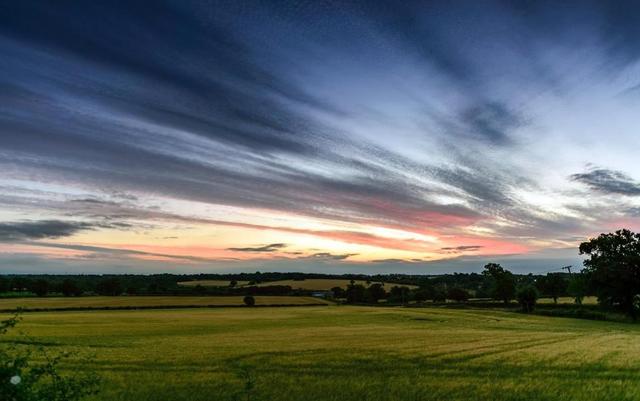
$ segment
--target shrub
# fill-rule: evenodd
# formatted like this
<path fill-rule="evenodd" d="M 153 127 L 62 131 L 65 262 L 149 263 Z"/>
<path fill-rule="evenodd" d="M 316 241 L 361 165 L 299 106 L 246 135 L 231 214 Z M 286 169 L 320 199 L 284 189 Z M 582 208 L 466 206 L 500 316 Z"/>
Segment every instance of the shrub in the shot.
<path fill-rule="evenodd" d="M 0 347 L 0 401 L 75 401 L 96 393 L 99 387 L 99 379 L 95 374 L 83 373 L 75 373 L 71 376 L 61 375 L 58 370 L 58 366 L 64 355 L 51 355 L 46 352 L 43 347 L 37 347 L 31 344 L 26 350 L 22 350 L 6 343 L 0 343 L 4 346 Z M 9 319 L 0 322 L 0 335 L 4 335 L 18 323 L 19 317 L 15 316 Z M 33 343 L 28 337 L 24 336 L 25 338 L 21 343 Z M 35 353 L 39 354 L 34 357 Z"/>
<path fill-rule="evenodd" d="M 517 297 L 518 301 L 522 307 L 524 312 L 529 313 L 533 311 L 535 307 L 536 302 L 538 298 L 538 292 L 536 288 L 532 285 L 528 285 L 520 289 L 517 293 Z"/>
<path fill-rule="evenodd" d="M 243 301 L 246 306 L 254 306 L 255 304 L 255 299 L 253 296 L 249 295 L 248 295 L 244 297 Z"/>
<path fill-rule="evenodd" d="M 452 300 L 456 302 L 467 302 L 470 297 L 469 292 L 464 289 L 460 288 L 451 288 L 448 292 L 447 298 Z"/>

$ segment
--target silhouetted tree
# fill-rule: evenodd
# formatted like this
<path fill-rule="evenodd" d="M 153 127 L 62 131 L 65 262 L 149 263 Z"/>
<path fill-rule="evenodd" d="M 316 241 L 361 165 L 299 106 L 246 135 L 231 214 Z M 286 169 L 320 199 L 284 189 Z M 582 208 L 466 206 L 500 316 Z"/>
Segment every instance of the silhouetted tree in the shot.
<path fill-rule="evenodd" d="M 2 277 L 0 277 L 0 292 L 6 292 L 10 290 L 10 282 L 9 280 Z"/>
<path fill-rule="evenodd" d="M 243 301 L 246 306 L 254 306 L 255 304 L 255 299 L 253 296 L 249 295 L 248 295 L 243 298 Z"/>
<path fill-rule="evenodd" d="M 346 298 L 346 291 L 341 287 L 337 286 L 332 288 L 331 289 L 332 293 L 334 298 Z"/>
<path fill-rule="evenodd" d="M 492 296 L 494 299 L 501 300 L 506 304 L 515 297 L 516 288 L 515 285 L 515 278 L 511 272 L 503 268 L 499 264 L 493 263 L 488 263 L 484 268 L 483 274 L 492 280 Z"/>
<path fill-rule="evenodd" d="M 433 298 L 433 302 L 446 302 L 447 298 L 447 292 L 443 287 L 439 286 L 434 289 Z"/>
<path fill-rule="evenodd" d="M 75 281 L 74 281 L 70 279 L 66 279 L 62 282 L 61 287 L 61 291 L 63 295 L 67 297 L 74 296 L 78 296 L 82 294 L 82 291 L 78 286 Z"/>
<path fill-rule="evenodd" d="M 116 296 L 122 294 L 122 288 L 120 282 L 117 278 L 113 277 L 111 278 L 107 278 L 103 279 L 97 283 L 96 287 L 96 291 L 99 295 Z"/>
<path fill-rule="evenodd" d="M 388 301 L 392 303 L 399 303 L 406 304 L 410 299 L 410 291 L 408 287 L 404 286 L 393 286 L 389 293 Z"/>
<path fill-rule="evenodd" d="M 378 283 L 372 285 L 366 289 L 366 296 L 367 300 L 373 303 L 378 303 L 379 300 L 385 298 L 387 294 L 382 284 Z"/>
<path fill-rule="evenodd" d="M 470 296 L 469 292 L 464 289 L 455 287 L 448 290 L 447 298 L 452 300 L 456 302 L 467 302 Z"/>
<path fill-rule="evenodd" d="M 596 292 L 599 302 L 605 305 L 618 307 L 635 319 L 637 315 L 637 298 L 640 293 L 640 234 L 633 233 L 629 230 L 624 229 L 608 234 L 600 234 L 597 238 L 593 238 L 580 244 L 579 251 L 581 255 L 589 255 L 590 258 L 584 261 L 586 273 L 590 276 L 591 284 Z"/>
<path fill-rule="evenodd" d="M 517 293 L 517 299 L 522 308 L 524 312 L 529 313 L 533 311 L 535 307 L 538 296 L 538 292 L 534 285 L 527 285 L 519 289 Z"/>
<path fill-rule="evenodd" d="M 346 303 L 357 303 L 365 301 L 365 294 L 366 290 L 364 286 L 359 284 L 348 284 L 346 292 Z"/>
<path fill-rule="evenodd" d="M 564 294 L 566 294 L 568 283 L 565 279 L 563 273 L 549 273 L 544 277 L 539 278 L 537 282 L 537 287 L 543 295 L 548 296 L 552 298 L 556 305 L 558 298 Z"/>
<path fill-rule="evenodd" d="M 46 296 L 49 291 L 49 282 L 43 279 L 38 279 L 31 283 L 30 290 L 34 293 L 39 297 L 43 297 Z"/>
<path fill-rule="evenodd" d="M 581 305 L 585 296 L 586 296 L 588 289 L 588 283 L 586 275 L 582 273 L 572 274 L 572 276 L 570 279 L 567 291 L 570 296 L 574 298 L 574 302 L 579 305 Z"/>

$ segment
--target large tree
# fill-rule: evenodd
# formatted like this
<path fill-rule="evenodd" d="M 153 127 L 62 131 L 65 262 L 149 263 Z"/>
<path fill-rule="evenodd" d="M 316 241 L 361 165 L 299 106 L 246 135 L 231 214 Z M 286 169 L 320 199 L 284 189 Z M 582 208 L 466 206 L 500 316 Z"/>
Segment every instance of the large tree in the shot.
<path fill-rule="evenodd" d="M 511 272 L 505 269 L 498 264 L 494 263 L 488 263 L 484 268 L 483 274 L 491 279 L 492 297 L 495 299 L 501 300 L 506 304 L 508 304 L 510 300 L 515 298 L 516 288 L 515 278 Z"/>
<path fill-rule="evenodd" d="M 590 278 L 593 288 L 602 304 L 619 307 L 635 319 L 637 312 L 637 298 L 640 293 L 640 235 L 624 229 L 612 233 L 600 235 L 580 244 L 579 250 L 581 255 L 589 255 L 590 258 L 584 261 L 585 269 Z"/>

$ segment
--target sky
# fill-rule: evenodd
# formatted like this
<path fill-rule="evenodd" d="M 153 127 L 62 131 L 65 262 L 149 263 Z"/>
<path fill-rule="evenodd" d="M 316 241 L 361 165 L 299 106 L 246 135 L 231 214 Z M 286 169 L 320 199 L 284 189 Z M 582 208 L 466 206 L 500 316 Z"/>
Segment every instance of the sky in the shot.
<path fill-rule="evenodd" d="M 626 228 L 640 231 L 640 41 L 640 5 L 618 1 L 431 1 L 427 2 L 323 1 L 0 1 L 0 273 L 205 273 L 251 271 L 294 271 L 328 273 L 403 273 L 426 274 L 480 271 L 485 263 L 497 262 L 517 273 L 557 271 L 566 264 L 581 265 L 578 243 L 601 233 Z"/>

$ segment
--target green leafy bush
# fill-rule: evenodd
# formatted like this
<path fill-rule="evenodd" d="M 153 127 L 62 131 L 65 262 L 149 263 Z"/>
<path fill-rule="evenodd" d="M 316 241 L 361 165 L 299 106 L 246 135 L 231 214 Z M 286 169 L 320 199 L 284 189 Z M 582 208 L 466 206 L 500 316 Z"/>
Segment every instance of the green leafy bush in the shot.
<path fill-rule="evenodd" d="M 0 401 L 75 401 L 96 393 L 99 387 L 99 378 L 94 374 L 84 373 L 69 375 L 60 375 L 59 370 L 59 364 L 69 354 L 61 354 L 51 355 L 41 346 L 36 345 L 29 337 L 24 334 L 19 343 L 27 345 L 19 348 L 12 342 L 0 342 Z M 0 322 L 0 337 L 16 326 L 20 318 L 16 315 L 8 319 Z"/>

